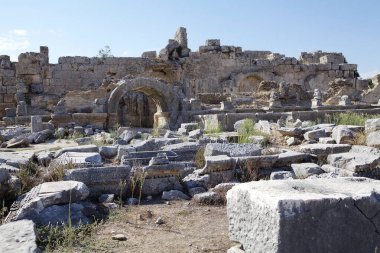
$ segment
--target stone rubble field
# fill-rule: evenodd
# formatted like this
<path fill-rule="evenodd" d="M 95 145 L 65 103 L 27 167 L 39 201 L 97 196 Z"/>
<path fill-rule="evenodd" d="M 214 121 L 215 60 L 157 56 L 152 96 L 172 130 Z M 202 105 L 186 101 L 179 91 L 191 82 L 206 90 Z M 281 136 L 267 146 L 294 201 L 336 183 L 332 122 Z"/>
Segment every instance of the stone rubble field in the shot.
<path fill-rule="evenodd" d="M 108 247 L 121 247 L 113 245 L 111 241 L 126 241 L 123 247 L 130 250 L 149 250 L 148 246 L 140 249 L 138 242 L 144 238 L 132 235 L 128 224 L 134 224 L 134 232 L 141 225 L 140 230 L 159 229 L 155 236 L 165 241 L 165 233 L 199 233 L 190 226 L 198 227 L 208 219 L 204 214 L 194 218 L 195 213 L 215 212 L 215 219 L 208 222 L 220 224 L 217 239 L 212 239 L 212 233 L 206 233 L 202 244 L 185 238 L 177 252 L 227 252 L 374 252 L 380 245 L 380 144 L 374 136 L 380 132 L 380 118 L 367 119 L 364 126 L 325 124 L 294 121 L 271 123 L 267 121 L 260 121 L 253 125 L 250 119 L 235 122 L 235 132 L 208 133 L 196 123 L 183 123 L 177 131 L 163 130 L 153 134 L 152 130 L 120 127 L 117 131 L 109 133 L 88 127 L 59 128 L 47 135 L 45 129 L 35 133 L 28 127 L 19 126 L 1 130 L 2 148 L 0 152 L 0 195 L 4 202 L 0 232 L 0 249 L 5 252 L 36 252 L 52 247 L 55 251 L 63 248 L 62 244 L 47 245 L 39 233 L 44 228 L 78 229 L 88 226 L 95 227 L 87 238 L 98 238 Z M 175 212 L 183 213 L 195 219 L 186 227 L 177 222 Z M 260 138 L 250 135 L 244 143 L 239 138 L 248 127 Z M 163 244 L 160 252 L 174 250 L 176 244 Z M 142 226 L 146 212 L 154 212 L 146 226 Z M 85 250 L 88 245 L 74 245 L 75 250 Z M 43 142 L 35 142 L 35 136 L 46 136 Z M 160 248 L 153 238 L 151 246 Z M 358 139 L 362 134 L 368 138 Z"/>

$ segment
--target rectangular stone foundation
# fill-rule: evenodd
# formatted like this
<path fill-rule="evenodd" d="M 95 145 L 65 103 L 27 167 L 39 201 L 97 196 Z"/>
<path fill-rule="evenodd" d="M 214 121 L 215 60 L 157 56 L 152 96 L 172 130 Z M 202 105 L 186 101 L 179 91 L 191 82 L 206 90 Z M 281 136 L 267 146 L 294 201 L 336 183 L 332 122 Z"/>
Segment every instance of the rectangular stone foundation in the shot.
<path fill-rule="evenodd" d="M 246 252 L 284 253 L 289 252 L 295 253 L 334 252 L 356 253 L 361 252 L 377 252 L 380 248 L 380 181 L 361 178 L 337 178 L 333 179 L 288 180 L 278 181 L 263 181 L 241 184 L 231 189 L 227 194 L 227 209 L 229 221 L 229 234 L 231 240 L 241 242 Z"/>

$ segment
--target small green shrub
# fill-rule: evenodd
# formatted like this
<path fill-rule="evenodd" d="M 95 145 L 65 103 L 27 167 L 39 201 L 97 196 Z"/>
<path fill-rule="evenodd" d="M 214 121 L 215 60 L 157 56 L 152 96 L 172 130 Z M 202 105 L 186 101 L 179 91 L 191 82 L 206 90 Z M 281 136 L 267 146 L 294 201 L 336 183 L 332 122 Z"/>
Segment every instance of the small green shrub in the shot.
<path fill-rule="evenodd" d="M 198 149 L 195 155 L 194 160 L 197 168 L 200 169 L 204 167 L 205 165 L 205 159 L 204 154 L 205 148 L 201 148 L 199 149 Z"/>
<path fill-rule="evenodd" d="M 326 123 L 330 123 L 338 125 L 353 125 L 364 126 L 367 119 L 375 118 L 379 118 L 380 116 L 380 115 L 373 115 L 356 113 L 348 112 L 349 113 L 344 113 L 328 114 L 324 116 L 324 120 L 322 120 Z"/>
<path fill-rule="evenodd" d="M 254 124 L 253 120 L 249 119 L 245 119 L 243 122 L 243 124 L 238 130 L 238 143 L 248 143 L 249 141 L 249 137 L 255 134 L 256 130 L 255 132 Z"/>

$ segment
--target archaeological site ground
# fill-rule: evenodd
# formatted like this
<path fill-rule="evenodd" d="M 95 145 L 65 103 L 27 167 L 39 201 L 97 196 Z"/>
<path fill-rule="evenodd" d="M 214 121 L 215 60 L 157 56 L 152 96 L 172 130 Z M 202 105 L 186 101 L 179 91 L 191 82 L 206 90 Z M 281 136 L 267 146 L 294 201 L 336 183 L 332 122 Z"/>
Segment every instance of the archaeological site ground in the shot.
<path fill-rule="evenodd" d="M 369 79 L 361 78 L 356 64 L 347 61 L 342 52 L 304 52 L 295 58 L 268 51 L 250 51 L 237 46 L 225 45 L 218 39 L 207 39 L 197 50 L 189 50 L 187 29 L 181 26 L 161 51 L 146 51 L 139 57 L 114 57 L 106 53 L 95 57 L 62 56 L 55 65 L 49 62 L 49 47 L 41 46 L 39 52 L 21 53 L 14 63 L 7 54 L 0 57 L 0 252 L 191 252 L 342 253 L 380 253 L 380 74 Z"/>

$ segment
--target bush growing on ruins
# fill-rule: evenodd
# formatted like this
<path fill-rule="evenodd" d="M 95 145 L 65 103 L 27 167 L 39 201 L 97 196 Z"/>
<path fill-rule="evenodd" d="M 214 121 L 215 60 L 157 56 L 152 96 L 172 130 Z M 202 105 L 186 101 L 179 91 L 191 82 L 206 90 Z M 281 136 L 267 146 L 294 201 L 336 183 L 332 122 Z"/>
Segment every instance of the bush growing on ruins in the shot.
<path fill-rule="evenodd" d="M 97 58 L 98 57 L 103 59 L 103 60 L 109 57 L 115 57 L 111 54 L 111 50 L 109 46 L 107 45 L 105 46 L 103 47 L 105 48 L 101 48 L 98 52 Z"/>
<path fill-rule="evenodd" d="M 130 177 L 131 198 L 134 198 L 136 191 L 137 188 L 138 200 L 138 204 L 140 204 L 142 196 L 142 190 L 147 174 L 143 169 L 141 165 L 142 164 L 140 164 L 136 162 L 136 165 L 133 165 L 133 172 L 131 176 Z"/>
<path fill-rule="evenodd" d="M 372 115 L 356 113 L 349 112 L 347 113 L 338 113 L 331 115 L 328 114 L 324 116 L 324 122 L 327 123 L 333 123 L 337 125 L 353 125 L 364 126 L 367 119 L 375 118 L 379 118 L 380 116 L 380 115 Z"/>
<path fill-rule="evenodd" d="M 47 182 L 51 182 L 62 181 L 64 180 L 65 172 L 68 170 L 75 169 L 76 167 L 74 163 L 71 160 L 64 164 L 60 163 L 51 163 L 48 168 L 48 170 L 44 177 L 44 181 Z"/>
<path fill-rule="evenodd" d="M 37 235 L 38 233 L 37 242 L 38 246 L 45 252 L 74 252 L 73 247 L 81 247 L 82 249 L 86 247 L 86 245 L 93 245 L 93 241 L 91 241 L 98 227 L 99 223 L 100 222 L 96 222 L 92 224 L 85 224 L 74 227 L 67 224 L 63 224 L 62 226 L 58 226 L 50 224 L 49 225 L 37 227 Z"/>
<path fill-rule="evenodd" d="M 42 183 L 41 172 L 42 172 L 35 163 L 31 162 L 29 162 L 25 165 L 21 167 L 18 173 L 18 178 L 20 179 L 21 185 L 21 193 L 23 193 L 27 192 L 37 185 L 41 183 Z"/>
<path fill-rule="evenodd" d="M 123 204 L 123 194 L 127 184 L 125 179 L 124 180 L 120 180 L 119 183 L 119 185 L 118 186 L 120 190 L 119 195 L 119 208 L 122 208 Z"/>
<path fill-rule="evenodd" d="M 243 122 L 242 126 L 238 129 L 238 143 L 248 143 L 250 142 L 249 139 L 250 136 L 262 136 L 265 138 L 260 142 L 261 146 L 265 147 L 269 145 L 269 140 L 268 136 L 264 133 L 255 129 L 255 124 L 252 119 L 245 119 Z"/>
<path fill-rule="evenodd" d="M 200 169 L 204 167 L 205 165 L 205 159 L 204 154 L 205 148 L 201 148 L 199 149 L 198 149 L 195 155 L 194 160 L 197 168 Z"/>
<path fill-rule="evenodd" d="M 222 127 L 220 122 L 217 123 L 217 125 L 213 124 L 211 124 L 213 123 L 209 121 L 211 120 L 206 120 L 205 124 L 206 128 L 204 130 L 206 134 L 214 135 L 218 134 L 222 132 Z"/>
<path fill-rule="evenodd" d="M 247 139 L 255 133 L 254 124 L 253 120 L 249 119 L 245 119 L 243 122 L 242 126 L 238 129 L 238 143 L 248 143 L 249 141 L 249 139 Z"/>
<path fill-rule="evenodd" d="M 240 171 L 240 172 L 237 176 L 237 177 L 241 182 L 245 182 L 258 181 L 260 178 L 259 168 L 256 165 L 252 160 L 248 160 L 241 166 Z"/>

